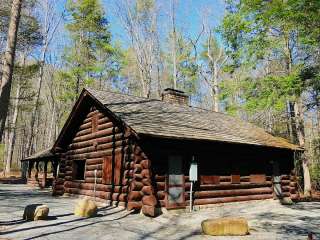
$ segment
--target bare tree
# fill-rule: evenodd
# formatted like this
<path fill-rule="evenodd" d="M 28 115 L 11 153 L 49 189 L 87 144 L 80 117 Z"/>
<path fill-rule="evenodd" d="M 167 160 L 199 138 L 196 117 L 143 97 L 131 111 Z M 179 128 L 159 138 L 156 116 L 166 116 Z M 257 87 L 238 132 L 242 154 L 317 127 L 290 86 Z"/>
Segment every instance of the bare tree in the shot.
<path fill-rule="evenodd" d="M 8 112 L 11 88 L 12 79 L 14 62 L 16 46 L 17 39 L 17 35 L 20 19 L 21 12 L 22 0 L 13 0 L 12 4 L 10 21 L 9 25 L 7 41 L 6 49 L 4 57 L 3 62 L 2 76 L 0 84 L 0 140 L 1 140 L 3 133 Z"/>
<path fill-rule="evenodd" d="M 175 10 L 176 0 L 171 0 L 171 14 L 172 32 L 172 53 L 173 71 L 173 88 L 176 89 L 177 89 L 177 56 L 176 58 L 177 51 L 176 47 L 177 41 L 176 27 Z"/>
<path fill-rule="evenodd" d="M 11 125 L 11 130 L 9 133 L 9 137 L 8 142 L 6 162 L 5 169 L 5 174 L 9 174 L 11 170 L 12 158 L 15 144 L 16 132 L 16 127 L 18 115 L 19 107 L 19 102 L 20 96 L 21 86 L 20 82 L 17 83 L 16 94 L 15 99 L 13 107 L 14 108 L 13 113 Z"/>
<path fill-rule="evenodd" d="M 156 67 L 160 48 L 158 45 L 159 44 L 157 30 L 157 22 L 158 10 L 154 1 L 146 2 L 139 0 L 132 4 L 127 0 L 118 1 L 118 9 L 117 13 L 122 23 L 128 34 L 131 41 L 132 47 L 134 50 L 139 71 L 140 80 L 140 84 L 142 88 L 142 96 L 147 97 L 151 97 L 152 88 L 152 84 L 154 77 L 157 73 Z"/>
<path fill-rule="evenodd" d="M 44 15 L 43 17 L 42 34 L 43 38 L 42 45 L 39 62 L 39 74 L 36 89 L 35 101 L 32 112 L 30 126 L 30 131 L 31 130 L 27 146 L 28 155 L 32 153 L 32 142 L 34 138 L 34 128 L 35 124 L 36 116 L 39 110 L 40 93 L 42 88 L 44 69 L 45 62 L 46 56 L 50 43 L 54 37 L 56 31 L 61 21 L 63 14 L 57 15 L 55 9 L 57 2 L 50 0 L 45 0 L 40 2 L 40 11 L 42 11 Z"/>
<path fill-rule="evenodd" d="M 223 47 L 219 46 L 219 45 L 214 34 L 214 29 L 208 23 L 208 17 L 204 17 L 203 22 L 204 32 L 206 37 L 204 54 L 206 65 L 201 67 L 200 72 L 205 81 L 209 87 L 209 92 L 212 99 L 212 110 L 218 112 L 219 112 L 219 80 L 221 80 L 222 74 L 222 69 L 227 60 L 227 55 L 225 55 Z"/>

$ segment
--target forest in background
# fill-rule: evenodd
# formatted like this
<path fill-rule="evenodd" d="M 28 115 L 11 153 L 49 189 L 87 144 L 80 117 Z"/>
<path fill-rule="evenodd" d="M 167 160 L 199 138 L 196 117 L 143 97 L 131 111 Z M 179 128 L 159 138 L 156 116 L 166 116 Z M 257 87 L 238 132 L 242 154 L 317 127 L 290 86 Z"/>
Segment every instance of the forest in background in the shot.
<path fill-rule="evenodd" d="M 113 9 L 106 9 L 100 0 L 15 0 L 11 1 L 0 0 L 0 52 L 3 59 L 1 68 L 0 101 L 4 91 L 5 62 L 8 52 L 9 23 L 15 9 L 11 6 L 19 6 L 22 2 L 17 33 L 12 83 L 9 89 L 10 94 L 8 112 L 0 121 L 4 126 L 0 147 L 0 169 L 7 173 L 20 168 L 20 160 L 38 151 L 52 146 L 60 131 L 78 95 L 84 87 L 120 92 L 150 98 L 160 98 L 162 90 L 169 87 L 185 91 L 191 98 L 191 105 L 216 111 L 228 113 L 260 126 L 273 135 L 283 137 L 305 148 L 305 154 L 296 158 L 297 171 L 306 179 L 310 170 L 311 180 L 314 187 L 319 186 L 320 180 L 320 167 L 319 163 L 320 149 L 320 5 L 319 0 L 277 0 L 273 1 L 227 0 L 224 4 L 224 13 L 218 27 L 215 23 L 217 17 L 214 12 L 218 0 L 209 1 L 205 8 L 193 9 L 201 19 L 194 32 L 177 17 L 179 8 L 185 2 L 177 0 L 116 0 Z M 121 25 L 126 41 L 122 41 L 110 30 L 113 23 L 108 17 L 108 11 L 112 11 Z M 8 106 L 1 101 L 1 111 Z"/>

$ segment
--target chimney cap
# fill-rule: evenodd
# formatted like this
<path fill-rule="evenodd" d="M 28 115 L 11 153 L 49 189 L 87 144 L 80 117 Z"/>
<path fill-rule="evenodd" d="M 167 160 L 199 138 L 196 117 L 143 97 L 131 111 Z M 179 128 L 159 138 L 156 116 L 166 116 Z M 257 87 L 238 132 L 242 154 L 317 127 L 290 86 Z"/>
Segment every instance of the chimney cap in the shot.
<path fill-rule="evenodd" d="M 183 96 L 188 97 L 188 96 L 184 91 L 171 88 L 167 88 L 163 90 L 163 94 L 170 93 L 170 94 L 174 94 Z"/>

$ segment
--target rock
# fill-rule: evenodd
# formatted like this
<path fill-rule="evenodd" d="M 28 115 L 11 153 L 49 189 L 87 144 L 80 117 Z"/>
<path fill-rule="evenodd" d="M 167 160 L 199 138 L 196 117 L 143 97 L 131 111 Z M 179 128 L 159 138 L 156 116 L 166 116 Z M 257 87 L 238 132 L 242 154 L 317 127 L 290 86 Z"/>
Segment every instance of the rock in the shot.
<path fill-rule="evenodd" d="M 283 197 L 285 198 L 280 199 L 280 203 L 283 205 L 293 205 L 294 204 L 291 198 L 287 197 Z"/>
<path fill-rule="evenodd" d="M 209 219 L 202 221 L 201 226 L 204 233 L 204 234 L 216 236 L 240 236 L 249 234 L 249 229 L 247 220 L 243 218 L 221 218 L 217 219 Z"/>
<path fill-rule="evenodd" d="M 74 215 L 81 217 L 92 217 L 96 215 L 97 213 L 97 206 L 95 202 L 91 200 L 87 199 L 81 199 L 76 203 L 74 211 Z"/>
<path fill-rule="evenodd" d="M 49 209 L 47 205 L 39 204 L 32 204 L 26 206 L 24 211 L 23 218 L 24 220 L 33 221 L 39 220 L 43 220 L 47 219 L 49 213 Z"/>

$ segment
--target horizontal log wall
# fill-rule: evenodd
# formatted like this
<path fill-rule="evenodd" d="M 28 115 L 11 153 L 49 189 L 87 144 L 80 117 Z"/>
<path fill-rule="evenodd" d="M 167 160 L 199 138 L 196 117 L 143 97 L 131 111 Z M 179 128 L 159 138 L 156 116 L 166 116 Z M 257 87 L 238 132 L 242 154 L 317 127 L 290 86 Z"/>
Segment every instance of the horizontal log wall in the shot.
<path fill-rule="evenodd" d="M 93 109 L 86 117 L 78 129 L 78 130 L 64 153 L 62 153 L 60 158 L 61 160 L 59 172 L 59 175 L 55 183 L 54 192 L 60 195 L 64 193 L 69 194 L 76 194 L 99 198 L 105 201 L 107 200 L 118 203 L 125 203 L 127 200 L 128 190 L 128 181 L 121 180 L 119 184 L 115 185 L 111 183 L 109 184 L 104 184 L 103 177 L 103 160 L 108 156 L 112 156 L 112 160 L 116 158 L 116 155 L 120 155 L 124 162 L 128 156 L 127 154 L 128 146 L 128 137 L 125 136 L 124 131 L 114 124 L 112 120 L 97 110 Z M 73 161 L 77 161 L 81 160 L 86 160 L 84 180 L 75 180 L 73 174 Z M 95 194 L 94 191 L 94 171 L 97 170 L 96 175 L 97 176 Z M 118 171 L 123 174 L 122 168 Z"/>
<path fill-rule="evenodd" d="M 59 166 L 59 171 L 57 177 L 53 182 L 53 195 L 63 195 L 64 193 L 64 183 L 66 167 L 65 157 L 65 153 L 60 151 L 60 152 L 57 153 L 59 156 L 60 161 Z"/>
<path fill-rule="evenodd" d="M 240 176 L 240 183 L 232 183 L 232 179 L 231 176 L 220 176 L 220 183 L 216 184 L 200 184 L 195 186 L 195 190 L 193 194 L 193 204 L 198 205 L 233 202 L 240 201 L 256 200 L 273 198 L 273 194 L 272 181 L 271 176 L 266 176 L 266 181 L 260 183 L 250 182 L 251 176 Z M 185 176 L 185 194 L 186 204 L 189 204 L 190 185 L 189 178 Z"/>
<path fill-rule="evenodd" d="M 266 181 L 262 183 L 256 183 L 250 182 L 250 176 L 241 176 L 239 185 L 231 183 L 231 176 L 220 176 L 220 184 L 202 184 L 194 186 L 193 201 L 193 205 L 199 205 L 231 202 L 242 201 L 255 200 L 270 199 L 274 197 L 273 192 L 272 176 L 266 176 Z M 293 199 L 298 198 L 297 191 L 297 184 L 295 176 L 283 175 L 281 177 L 281 186 L 283 194 L 283 197 L 289 197 Z M 156 183 L 156 195 L 162 207 L 166 207 L 166 176 L 162 175 L 155 175 Z M 189 177 L 185 175 L 185 198 L 186 206 L 189 206 L 190 186 Z"/>
<path fill-rule="evenodd" d="M 241 176 L 239 185 L 231 183 L 231 176 L 220 176 L 220 184 L 202 184 L 194 186 L 193 204 L 198 205 L 233 202 L 238 201 L 256 200 L 273 198 L 273 190 L 272 177 L 267 175 L 265 183 L 254 183 L 250 182 L 250 176 Z M 282 175 L 281 178 L 281 184 L 284 197 L 296 197 L 296 183 L 294 177 L 286 175 Z M 162 207 L 166 207 L 166 176 L 162 175 L 155 175 L 156 185 L 156 195 Z M 187 206 L 189 205 L 190 187 L 189 177 L 185 175 L 185 201 Z"/>
<path fill-rule="evenodd" d="M 299 194 L 297 186 L 298 186 L 296 176 L 292 174 L 293 175 L 282 175 L 281 178 L 281 188 L 283 195 L 283 197 L 289 197 L 294 200 L 296 200 L 299 198 Z"/>

